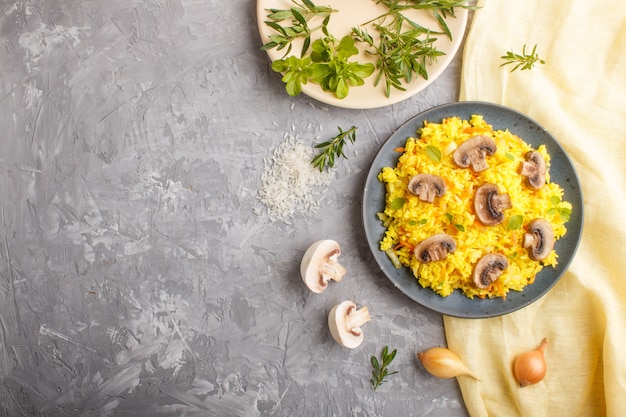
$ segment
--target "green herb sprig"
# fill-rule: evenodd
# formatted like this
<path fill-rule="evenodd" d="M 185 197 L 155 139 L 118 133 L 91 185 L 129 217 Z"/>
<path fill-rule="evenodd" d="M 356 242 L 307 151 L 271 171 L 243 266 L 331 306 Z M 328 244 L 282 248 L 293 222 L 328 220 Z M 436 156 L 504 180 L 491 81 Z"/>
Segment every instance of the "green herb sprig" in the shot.
<path fill-rule="evenodd" d="M 275 34 L 270 35 L 270 41 L 262 46 L 260 50 L 267 50 L 275 48 L 278 50 L 286 49 L 284 56 L 287 56 L 291 52 L 293 41 L 298 38 L 304 38 L 300 56 L 304 57 L 311 43 L 311 36 L 313 32 L 319 29 L 327 36 L 329 35 L 327 27 L 332 13 L 337 11 L 327 6 L 317 6 L 310 0 L 302 0 L 302 3 L 292 0 L 296 7 L 288 9 L 267 9 L 269 12 L 265 24 L 275 30 Z M 309 23 L 314 17 L 319 17 L 323 18 L 321 25 L 313 28 L 309 27 Z M 280 24 L 285 21 L 289 21 L 291 26 Z"/>
<path fill-rule="evenodd" d="M 388 346 L 385 346 L 382 351 L 380 363 L 375 355 L 371 355 L 372 373 L 372 377 L 370 381 L 372 386 L 373 390 L 375 390 L 387 380 L 387 377 L 398 373 L 398 371 L 389 372 L 388 367 L 394 359 L 396 355 L 397 351 L 396 349 L 390 352 Z"/>
<path fill-rule="evenodd" d="M 386 96 L 390 96 L 392 88 L 402 91 L 406 90 L 403 85 L 411 82 L 416 74 L 428 80 L 427 64 L 431 63 L 444 54 L 434 46 L 437 39 L 431 36 L 428 29 L 415 26 L 408 30 L 403 30 L 402 22 L 406 20 L 401 16 L 393 24 L 387 25 L 376 24 L 372 25 L 379 32 L 379 43 L 375 43 L 373 38 L 365 28 L 356 27 L 351 30 L 356 41 L 365 42 L 371 49 L 367 52 L 377 57 L 376 66 L 379 72 L 375 80 L 375 86 L 384 78 Z"/>
<path fill-rule="evenodd" d="M 500 57 L 506 61 L 499 66 L 502 67 L 508 65 L 515 64 L 510 73 L 518 69 L 525 70 L 531 70 L 536 63 L 545 64 L 545 61 L 538 56 L 536 43 L 530 53 L 526 53 L 526 43 L 523 47 L 521 55 L 512 51 L 509 51 L 504 55 Z"/>
<path fill-rule="evenodd" d="M 320 150 L 319 151 L 318 155 L 313 158 L 311 162 L 313 166 L 318 168 L 322 172 L 327 166 L 331 168 L 334 167 L 336 157 L 342 157 L 347 159 L 343 149 L 347 141 L 354 143 L 356 139 L 356 134 L 357 126 L 352 126 L 351 128 L 345 131 L 340 127 L 338 127 L 339 133 L 329 140 L 316 145 L 315 148 Z"/>
<path fill-rule="evenodd" d="M 443 33 L 452 41 L 452 34 L 445 20 L 448 16 L 455 17 L 455 8 L 476 9 L 476 6 L 471 6 L 467 0 L 384 0 L 378 0 L 376 4 L 384 4 L 389 10 L 388 14 L 397 16 L 407 9 L 424 10 L 430 10 L 438 23 Z"/>
<path fill-rule="evenodd" d="M 548 215 L 553 215 L 558 214 L 564 222 L 569 222 L 572 212 L 571 207 L 568 203 L 562 203 L 561 197 L 557 196 L 551 196 L 550 200 L 552 207 L 547 210 Z"/>

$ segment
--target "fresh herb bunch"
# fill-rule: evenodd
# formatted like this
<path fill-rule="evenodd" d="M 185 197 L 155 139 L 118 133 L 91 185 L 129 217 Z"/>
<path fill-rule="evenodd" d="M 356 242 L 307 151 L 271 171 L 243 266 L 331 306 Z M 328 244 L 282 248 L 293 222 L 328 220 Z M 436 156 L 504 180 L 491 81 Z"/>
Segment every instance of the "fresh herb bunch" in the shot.
<path fill-rule="evenodd" d="M 531 70 L 536 63 L 545 64 L 544 60 L 539 58 L 537 51 L 537 45 L 535 44 L 531 52 L 529 53 L 526 52 L 526 43 L 523 47 L 521 55 L 512 51 L 509 51 L 504 55 L 500 57 L 506 61 L 499 66 L 502 67 L 506 65 L 515 64 L 515 65 L 510 72 L 512 72 L 518 69 L 525 70 Z"/>
<path fill-rule="evenodd" d="M 338 42 L 327 30 L 331 14 L 337 11 L 328 6 L 317 6 L 310 0 L 292 0 L 295 6 L 289 9 L 269 9 L 268 20 L 264 22 L 276 32 L 270 36 L 270 41 L 262 46 L 262 50 L 277 49 L 286 51 L 282 59 L 275 61 L 272 66 L 273 71 L 282 73 L 288 95 L 299 95 L 303 85 L 310 81 L 319 84 L 323 90 L 333 92 L 337 98 L 342 99 L 348 95 L 349 87 L 363 85 L 365 79 L 378 69 L 375 87 L 384 77 L 386 96 L 390 97 L 392 88 L 405 91 L 404 85 L 411 82 L 417 76 L 428 79 L 427 65 L 431 63 L 444 54 L 435 47 L 437 39 L 434 35 L 445 35 L 452 40 L 452 35 L 446 22 L 447 16 L 455 17 L 455 7 L 472 8 L 467 0 L 373 0 L 378 4 L 386 6 L 388 11 L 354 29 Z M 441 31 L 435 31 L 420 25 L 406 17 L 404 11 L 411 10 L 430 10 L 438 23 Z M 376 64 L 355 62 L 349 62 L 348 58 L 358 54 L 360 50 L 354 45 L 355 40 L 366 44 L 370 49 L 366 52 L 377 57 Z M 287 57 L 292 50 L 292 42 L 298 38 L 304 38 L 299 58 Z M 364 26 L 370 26 L 379 33 L 377 43 Z M 313 33 L 319 29 L 324 34 L 323 38 L 312 41 Z M 319 26 L 310 27 L 313 18 L 323 19 Z"/>
<path fill-rule="evenodd" d="M 339 132 L 336 136 L 325 142 L 316 145 L 315 148 L 320 150 L 317 156 L 314 157 L 311 162 L 313 166 L 318 168 L 322 172 L 327 166 L 331 168 L 334 167 L 335 160 L 338 156 L 348 159 L 343 150 L 347 139 L 350 143 L 354 143 L 356 139 L 356 133 L 357 127 L 353 125 L 351 128 L 345 131 L 340 127 L 338 127 Z"/>
<path fill-rule="evenodd" d="M 315 41 L 312 46 L 313 52 L 310 57 L 314 63 L 311 68 L 312 74 L 311 76 L 312 80 L 320 85 L 324 91 L 334 92 L 339 99 L 343 99 L 348 95 L 350 86 L 359 86 L 364 84 L 364 79 L 370 76 L 375 70 L 374 64 L 368 63 L 364 64 L 356 62 L 349 62 L 348 58 L 358 54 L 359 50 L 355 47 L 354 40 L 351 36 L 347 35 L 340 40 L 338 44 L 334 38 L 328 37 Z"/>
<path fill-rule="evenodd" d="M 390 96 L 392 87 L 401 91 L 407 90 L 403 85 L 411 82 L 415 74 L 428 80 L 427 64 L 432 62 L 445 53 L 438 50 L 434 45 L 437 39 L 430 36 L 430 31 L 413 23 L 410 30 L 402 30 L 405 18 L 401 17 L 392 24 L 387 26 L 374 23 L 374 27 L 379 32 L 380 38 L 377 46 L 372 37 L 364 28 L 353 28 L 353 34 L 357 40 L 365 43 L 373 49 L 367 52 L 377 56 L 376 67 L 379 71 L 374 84 L 378 85 L 383 77 L 385 80 L 385 91 L 388 98 Z"/>
<path fill-rule="evenodd" d="M 284 59 L 277 60 L 272 63 L 272 69 L 283 74 L 282 80 L 286 83 L 286 89 L 289 95 L 294 96 L 300 94 L 303 85 L 309 81 L 319 84 L 324 91 L 333 92 L 337 98 L 342 99 L 348 95 L 350 86 L 359 86 L 364 84 L 364 79 L 371 75 L 375 69 L 374 65 L 370 63 L 364 64 L 348 61 L 350 57 L 359 54 L 351 36 L 347 35 L 339 41 L 331 36 L 316 40 L 311 46 L 312 51 L 310 55 L 300 59 L 291 55 Z"/>
<path fill-rule="evenodd" d="M 292 0 L 296 7 L 284 10 L 280 9 L 269 9 L 268 20 L 264 23 L 273 29 L 278 33 L 270 35 L 270 41 L 262 46 L 260 50 L 267 50 L 275 48 L 278 50 L 286 49 L 284 56 L 286 56 L 292 51 L 292 42 L 297 38 L 304 38 L 300 56 L 304 57 L 311 43 L 311 36 L 313 32 L 319 29 L 327 36 L 329 36 L 327 27 L 332 13 L 337 11 L 327 6 L 317 6 L 310 0 L 302 0 L 302 3 Z M 309 22 L 316 17 L 323 17 L 320 27 L 309 28 Z M 292 26 L 284 26 L 279 23 L 289 21 Z"/>
<path fill-rule="evenodd" d="M 370 381 L 372 386 L 373 390 L 375 390 L 386 381 L 386 378 L 394 374 L 398 374 L 398 371 L 389 372 L 388 367 L 394 359 L 396 355 L 397 351 L 396 349 L 390 352 L 388 346 L 385 346 L 382 351 L 380 363 L 375 355 L 371 355 L 372 373 L 372 377 Z"/>

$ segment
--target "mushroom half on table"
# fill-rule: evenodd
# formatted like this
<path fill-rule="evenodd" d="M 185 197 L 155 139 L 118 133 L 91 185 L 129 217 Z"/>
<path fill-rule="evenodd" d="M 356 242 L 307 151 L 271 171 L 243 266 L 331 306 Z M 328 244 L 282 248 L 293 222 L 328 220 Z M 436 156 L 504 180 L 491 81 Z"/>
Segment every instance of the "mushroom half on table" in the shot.
<path fill-rule="evenodd" d="M 370 320 L 370 316 L 368 308 L 364 306 L 359 309 L 353 301 L 348 300 L 342 302 L 331 309 L 328 318 L 328 323 L 331 334 L 337 343 L 345 347 L 353 349 L 359 346 L 362 342 L 364 338 L 363 332 L 361 326 Z"/>
<path fill-rule="evenodd" d="M 342 280 L 347 270 L 337 260 L 341 252 L 340 246 L 336 241 L 329 239 L 315 241 L 306 251 L 302 259 L 300 269 L 302 279 L 306 286 L 312 291 L 316 293 L 322 293 L 327 287 L 329 282 L 333 280 L 338 282 Z"/>

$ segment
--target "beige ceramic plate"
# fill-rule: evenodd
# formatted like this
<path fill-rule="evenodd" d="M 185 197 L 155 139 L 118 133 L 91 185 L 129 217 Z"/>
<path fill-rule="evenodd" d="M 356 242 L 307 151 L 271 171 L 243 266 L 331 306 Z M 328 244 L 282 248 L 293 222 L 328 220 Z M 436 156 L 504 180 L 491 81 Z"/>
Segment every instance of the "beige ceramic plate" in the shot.
<path fill-rule="evenodd" d="M 390 97 L 386 97 L 384 80 L 374 87 L 376 72 L 366 79 L 363 86 L 351 87 L 348 96 L 343 99 L 336 98 L 333 93 L 323 91 L 317 84 L 309 83 L 303 86 L 303 93 L 321 102 L 339 107 L 357 109 L 375 108 L 390 105 L 406 99 L 416 94 L 425 88 L 437 78 L 451 62 L 460 45 L 464 35 L 468 14 L 467 9 L 455 8 L 455 17 L 450 16 L 445 20 L 452 34 L 452 42 L 444 35 L 437 35 L 436 47 L 446 54 L 427 66 L 428 80 L 416 76 L 411 83 L 405 86 L 406 92 L 393 89 Z M 387 10 L 384 6 L 376 4 L 375 0 L 313 0 L 317 6 L 330 6 L 338 11 L 332 14 L 328 28 L 331 35 L 338 39 L 351 33 L 352 27 L 359 26 L 379 16 Z M 257 22 L 263 44 L 269 41 L 269 37 L 275 31 L 265 24 L 269 8 L 285 10 L 295 6 L 291 0 L 257 0 Z M 436 30 L 440 29 L 429 11 L 412 11 L 406 15 L 421 25 Z M 350 59 L 362 62 L 375 62 L 374 56 L 363 53 L 367 45 L 356 43 L 361 54 Z M 284 50 L 279 51 L 272 49 L 267 52 L 272 61 L 283 58 Z M 299 55 L 303 43 L 294 43 L 291 54 Z M 313 34 L 311 41 L 324 36 L 320 30 Z M 369 34 L 374 36 L 376 31 L 366 24 Z"/>

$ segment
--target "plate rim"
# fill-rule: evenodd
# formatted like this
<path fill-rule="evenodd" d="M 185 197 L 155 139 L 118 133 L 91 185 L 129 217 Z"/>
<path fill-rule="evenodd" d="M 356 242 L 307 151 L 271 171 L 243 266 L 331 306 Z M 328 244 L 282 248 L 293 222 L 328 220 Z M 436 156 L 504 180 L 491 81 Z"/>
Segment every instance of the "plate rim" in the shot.
<path fill-rule="evenodd" d="M 541 298 L 555 286 L 566 273 L 579 248 L 584 224 L 584 202 L 580 179 L 571 158 L 556 138 L 535 119 L 513 108 L 500 104 L 483 101 L 457 101 L 435 106 L 414 115 L 402 123 L 387 136 L 378 149 L 367 172 L 363 186 L 361 219 L 368 246 L 382 275 L 405 295 L 423 307 L 444 315 L 471 319 L 496 317 L 511 313 L 527 306 Z M 429 115 L 448 112 L 450 117 L 466 112 L 473 114 L 482 114 L 483 112 L 470 109 L 485 109 L 512 117 L 517 117 L 534 127 L 545 137 L 551 139 L 550 147 L 555 147 L 562 158 L 558 165 L 564 164 L 572 176 L 570 185 L 576 201 L 571 201 L 571 196 L 567 199 L 575 206 L 576 210 L 567 225 L 568 233 L 556 243 L 569 244 L 571 254 L 568 259 L 562 259 L 553 271 L 558 275 L 538 291 L 533 291 L 531 298 L 525 299 L 529 291 L 510 291 L 506 301 L 500 298 L 484 299 L 469 299 L 458 290 L 448 297 L 441 297 L 429 288 L 422 288 L 407 268 L 402 268 L 411 279 L 407 281 L 417 289 L 417 294 L 427 294 L 425 300 L 412 293 L 408 293 L 404 287 L 387 273 L 386 268 L 392 267 L 391 262 L 377 247 L 381 237 L 370 236 L 372 232 L 368 225 L 368 217 L 373 213 L 367 203 L 373 191 L 369 188 L 378 183 L 382 189 L 384 202 L 384 185 L 378 179 L 378 174 L 384 165 L 377 166 L 384 157 L 383 153 L 398 140 L 406 141 L 407 136 L 402 139 L 398 136 L 405 130 L 414 127 L 414 131 Z M 457 308 L 442 308 L 446 301 L 456 299 L 470 303 L 474 303 L 482 308 L 471 311 Z M 511 297 L 516 303 L 502 307 L 502 303 L 510 302 Z M 498 303 L 499 308 L 491 311 L 487 308 Z M 547 271 L 552 271 L 545 268 L 537 274 L 538 278 Z M 373 224 L 379 220 L 370 218 L 369 223 Z M 556 165 L 552 159 L 552 166 Z M 503 129 L 495 126 L 494 129 Z M 533 287 L 527 286 L 524 290 Z M 523 138 L 528 143 L 529 139 Z M 490 120 L 486 119 L 490 125 Z M 555 152 L 551 150 L 551 155 Z"/>
<path fill-rule="evenodd" d="M 467 30 L 469 18 L 469 9 L 460 7 L 454 18 L 461 20 L 459 32 L 452 40 L 450 50 L 444 55 L 437 59 L 443 63 L 437 66 L 433 73 L 429 72 L 428 80 L 421 77 L 416 77 L 413 82 L 417 84 L 415 88 L 409 88 L 405 91 L 399 91 L 392 90 L 393 93 L 391 97 L 382 96 L 381 100 L 375 100 L 375 104 L 362 104 L 355 100 L 350 100 L 350 95 L 343 99 L 336 98 L 332 93 L 323 91 L 313 84 L 307 84 L 302 86 L 302 93 L 311 98 L 325 104 L 340 108 L 359 110 L 375 109 L 385 107 L 402 102 L 418 94 L 423 91 L 439 78 L 450 65 L 459 51 L 464 41 Z M 264 4 L 271 0 L 256 0 L 256 9 L 257 31 L 262 42 L 264 44 L 266 40 L 263 33 L 266 7 Z M 271 54 L 271 50 L 267 50 L 266 55 L 272 63 L 274 60 Z M 382 88 L 380 85 L 376 88 Z M 420 83 L 416 83 L 419 79 Z M 375 73 L 370 76 L 375 76 Z"/>

